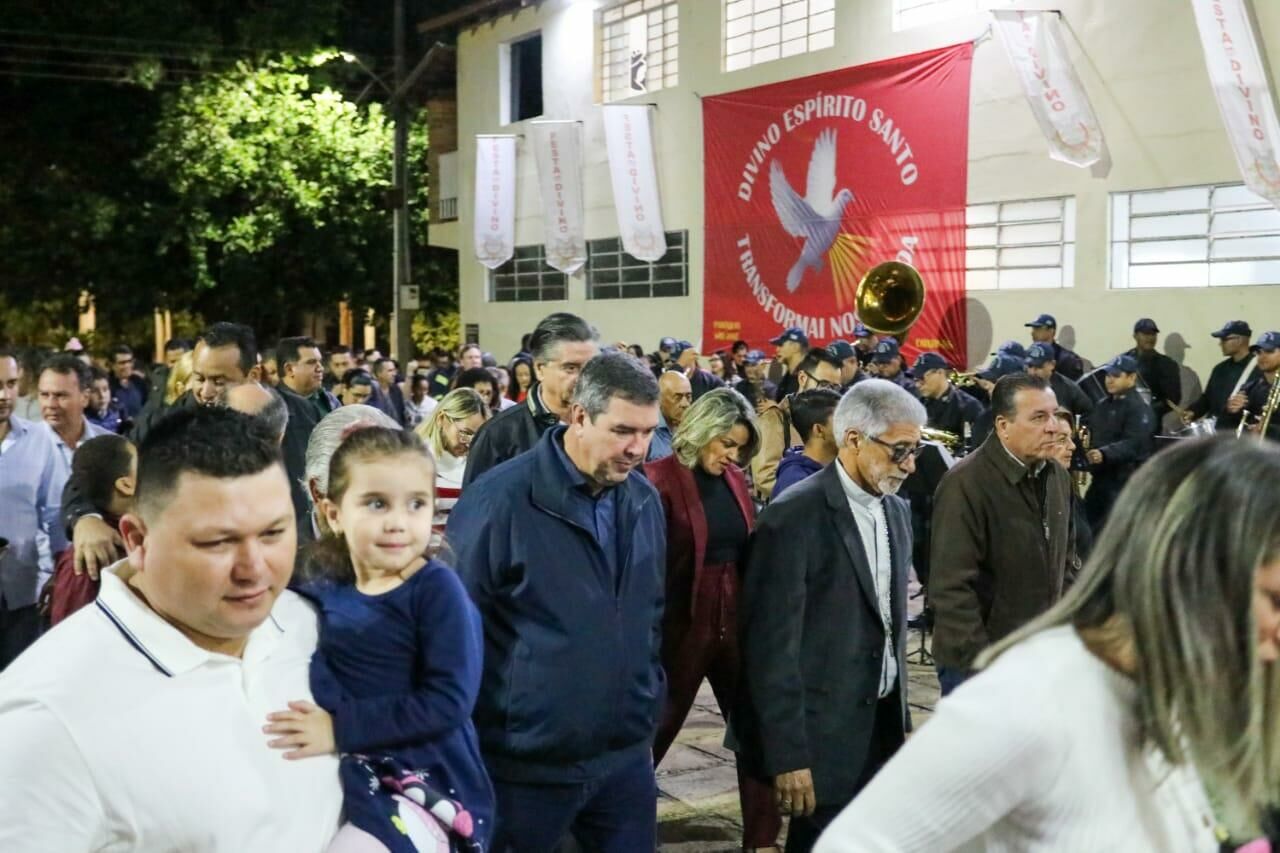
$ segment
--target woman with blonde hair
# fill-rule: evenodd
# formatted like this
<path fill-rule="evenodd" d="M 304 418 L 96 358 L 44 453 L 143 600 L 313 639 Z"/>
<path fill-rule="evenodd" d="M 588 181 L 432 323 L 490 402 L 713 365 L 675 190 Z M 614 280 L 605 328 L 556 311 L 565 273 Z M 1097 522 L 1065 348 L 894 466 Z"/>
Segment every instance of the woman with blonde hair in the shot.
<path fill-rule="evenodd" d="M 165 406 L 172 406 L 178 398 L 188 391 L 193 370 L 193 351 L 185 351 L 170 369 L 167 377 L 163 402 Z"/>
<path fill-rule="evenodd" d="M 724 387 L 704 394 L 686 411 L 672 439 L 672 455 L 646 464 L 645 473 L 659 492 L 667 525 L 666 597 L 663 615 L 662 662 L 668 681 L 667 697 L 654 744 L 655 763 L 660 763 L 685 720 L 704 677 L 710 681 L 722 714 L 727 717 L 738 690 L 740 667 L 736 614 L 741 564 L 754 519 L 754 509 L 745 475 L 738 465 L 747 464 L 760 445 L 754 412 L 740 393 Z M 739 792 L 744 822 L 745 849 L 774 849 L 780 825 L 769 784 L 746 775 L 739 767 Z"/>
<path fill-rule="evenodd" d="M 1153 457 L 1124 488 L 1079 581 L 1053 609 L 978 657 L 979 673 L 950 696 L 822 836 L 816 853 L 891 851 L 1083 851 L 1087 850 L 1216 851 L 1231 834 L 1235 844 L 1256 835 L 1280 782 L 1280 681 L 1275 670 L 1280 644 L 1280 450 L 1253 442 L 1214 438 L 1180 444 Z"/>
<path fill-rule="evenodd" d="M 491 409 L 480 393 L 471 388 L 457 388 L 444 396 L 430 416 L 415 429 L 436 460 L 436 496 L 433 545 L 439 545 L 449 513 L 461 494 L 467 454 L 476 433 L 491 417 Z"/>

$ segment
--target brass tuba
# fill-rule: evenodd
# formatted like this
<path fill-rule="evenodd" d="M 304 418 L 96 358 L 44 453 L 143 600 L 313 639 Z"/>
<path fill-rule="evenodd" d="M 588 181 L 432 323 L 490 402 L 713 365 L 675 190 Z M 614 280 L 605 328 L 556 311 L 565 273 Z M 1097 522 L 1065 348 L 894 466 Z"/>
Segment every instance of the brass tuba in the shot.
<path fill-rule="evenodd" d="M 855 300 L 857 318 L 871 331 L 901 338 L 917 320 L 924 308 L 926 291 L 923 279 L 915 268 L 908 264 L 897 261 L 888 261 L 876 265 L 865 274 L 858 285 Z"/>

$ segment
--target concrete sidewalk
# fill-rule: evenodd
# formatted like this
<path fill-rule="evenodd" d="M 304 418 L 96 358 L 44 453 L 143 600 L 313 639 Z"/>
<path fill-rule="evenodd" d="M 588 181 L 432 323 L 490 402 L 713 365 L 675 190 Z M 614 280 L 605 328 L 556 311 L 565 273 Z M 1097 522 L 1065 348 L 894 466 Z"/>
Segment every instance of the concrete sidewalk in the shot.
<path fill-rule="evenodd" d="M 724 726 L 709 686 L 704 682 L 692 712 L 676 741 L 658 769 L 659 799 L 658 806 L 660 850 L 666 853 L 732 853 L 740 850 L 742 825 L 737 795 L 737 784 L 733 753 L 723 747 Z M 918 726 L 928 719 L 938 699 L 938 684 L 932 665 L 908 664 L 908 694 L 914 725 Z M 919 634 L 911 631 L 908 642 L 909 660 L 918 660 Z"/>

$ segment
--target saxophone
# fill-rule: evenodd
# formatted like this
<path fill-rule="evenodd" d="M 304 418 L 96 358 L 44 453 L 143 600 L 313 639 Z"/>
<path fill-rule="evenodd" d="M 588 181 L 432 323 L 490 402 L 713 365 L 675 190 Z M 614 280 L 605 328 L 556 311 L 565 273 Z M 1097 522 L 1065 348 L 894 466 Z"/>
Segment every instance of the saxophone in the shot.
<path fill-rule="evenodd" d="M 1259 435 L 1262 440 L 1266 438 L 1272 417 L 1280 403 L 1280 372 L 1273 381 L 1260 415 Z"/>

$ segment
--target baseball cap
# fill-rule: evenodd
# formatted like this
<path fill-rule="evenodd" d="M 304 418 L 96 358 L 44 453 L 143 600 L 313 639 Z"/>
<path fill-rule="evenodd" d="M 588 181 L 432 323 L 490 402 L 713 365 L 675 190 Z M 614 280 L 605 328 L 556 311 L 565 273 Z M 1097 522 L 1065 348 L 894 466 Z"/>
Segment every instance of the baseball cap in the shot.
<path fill-rule="evenodd" d="M 754 350 L 749 350 L 745 357 L 745 363 L 749 365 L 755 365 L 767 360 L 764 352 L 758 349 L 752 349 Z"/>
<path fill-rule="evenodd" d="M 858 356 L 852 345 L 846 341 L 838 339 L 828 344 L 827 348 L 829 352 L 839 360 L 842 361 Z"/>
<path fill-rule="evenodd" d="M 674 350 L 678 342 L 675 338 L 669 336 L 661 338 L 659 345 L 659 350 L 668 351 Z"/>
<path fill-rule="evenodd" d="M 692 342 L 685 340 L 678 340 L 670 353 L 674 359 L 678 357 L 685 351 L 691 349 L 696 349 Z"/>
<path fill-rule="evenodd" d="M 1036 343 L 1026 349 L 1026 365 L 1032 367 L 1038 367 L 1042 366 L 1048 362 L 1056 360 L 1056 355 L 1052 347 L 1041 343 Z"/>
<path fill-rule="evenodd" d="M 997 353 L 986 368 L 977 372 L 977 376 L 985 380 L 994 382 L 1004 376 L 1024 372 L 1024 364 L 1019 358 Z"/>
<path fill-rule="evenodd" d="M 807 336 L 800 327 L 790 327 L 777 337 L 770 340 L 771 344 L 778 346 L 788 341 L 796 342 L 807 348 L 809 345 L 809 340 Z"/>
<path fill-rule="evenodd" d="M 861 321 L 855 321 L 854 338 L 864 338 L 872 336 L 872 331 L 865 326 Z"/>
<path fill-rule="evenodd" d="M 1269 331 L 1262 334 L 1256 343 L 1257 348 L 1269 352 L 1280 348 L 1280 332 L 1276 331 Z"/>
<path fill-rule="evenodd" d="M 1019 359 L 1025 359 L 1028 353 L 1021 343 L 1013 340 L 1003 342 L 992 355 L 999 355 L 1010 356 Z"/>
<path fill-rule="evenodd" d="M 1210 334 L 1212 336 L 1219 339 L 1231 336 L 1242 336 L 1249 337 L 1253 334 L 1249 325 L 1246 321 L 1238 320 L 1233 320 L 1227 322 L 1221 329 Z"/>
<path fill-rule="evenodd" d="M 1025 324 L 1026 327 L 1041 327 L 1056 328 L 1056 320 L 1052 315 L 1046 314 L 1041 314 L 1034 320 Z"/>
<path fill-rule="evenodd" d="M 899 347 L 897 343 L 890 339 L 879 341 L 873 351 L 872 361 L 879 363 L 889 363 L 899 358 Z"/>
<path fill-rule="evenodd" d="M 1136 322 L 1133 329 L 1134 333 L 1159 333 L 1158 327 L 1154 320 L 1150 318 L 1142 318 Z"/>
<path fill-rule="evenodd" d="M 912 371 L 917 376 L 923 376 L 924 373 L 937 369 L 950 370 L 951 366 L 945 357 L 935 352 L 925 352 L 918 356 L 913 366 Z"/>
<path fill-rule="evenodd" d="M 1138 372 L 1138 364 L 1135 358 L 1126 354 L 1116 356 L 1103 367 L 1107 375 L 1113 376 L 1121 374 L 1134 373 Z"/>

